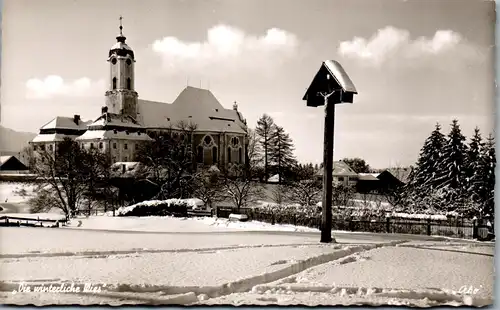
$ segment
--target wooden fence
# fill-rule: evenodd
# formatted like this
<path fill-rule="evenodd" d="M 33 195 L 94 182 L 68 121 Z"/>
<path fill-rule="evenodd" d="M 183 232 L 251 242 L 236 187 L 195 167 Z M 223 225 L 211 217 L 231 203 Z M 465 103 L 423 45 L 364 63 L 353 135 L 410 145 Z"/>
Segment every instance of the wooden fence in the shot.
<path fill-rule="evenodd" d="M 64 226 L 67 222 L 66 219 L 54 220 L 50 219 L 28 218 L 22 217 L 4 216 L 0 216 L 0 226 L 14 226 L 21 227 L 19 226 L 37 227 L 59 227 L 60 224 Z M 50 225 L 45 226 L 44 223 Z"/>
<path fill-rule="evenodd" d="M 471 239 L 486 239 L 493 229 L 484 225 L 480 225 L 475 221 L 458 218 L 451 218 L 447 220 L 419 219 L 393 218 L 388 217 L 386 218 L 361 219 L 355 218 L 333 218 L 332 223 L 332 230 L 359 232 L 389 233 L 412 234 L 443 236 Z M 302 226 L 321 229 L 321 215 L 315 216 L 296 214 L 286 214 L 265 212 L 249 209 L 217 208 L 217 216 L 223 218 L 228 218 L 229 214 L 234 213 L 246 214 L 249 220 L 259 221 L 273 224 L 289 224 L 297 226 Z"/>

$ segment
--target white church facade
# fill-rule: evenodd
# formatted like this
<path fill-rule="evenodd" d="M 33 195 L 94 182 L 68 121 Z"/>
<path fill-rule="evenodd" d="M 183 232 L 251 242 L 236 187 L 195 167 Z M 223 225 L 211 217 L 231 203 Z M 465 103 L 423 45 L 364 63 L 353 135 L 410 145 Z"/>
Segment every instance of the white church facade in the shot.
<path fill-rule="evenodd" d="M 213 165 L 226 167 L 233 164 L 245 164 L 248 140 L 246 133 L 246 122 L 234 103 L 233 109 L 226 109 L 209 90 L 187 86 L 172 103 L 157 102 L 140 99 L 135 89 L 135 78 L 134 69 L 136 61 L 133 50 L 126 44 L 126 38 L 122 33 L 122 27 L 120 24 L 120 35 L 116 38 L 117 42 L 110 48 L 107 60 L 109 64 L 109 85 L 105 95 L 105 105 L 101 110 L 101 114 L 92 121 L 83 122 L 78 114 L 72 117 L 58 116 L 40 128 L 39 134 L 30 142 L 34 152 L 47 151 L 54 151 L 58 143 L 67 137 L 75 140 L 84 148 L 95 148 L 110 156 L 111 162 L 134 162 L 138 145 L 145 142 L 152 141 L 156 134 L 176 129 L 179 122 L 196 125 L 196 129 L 191 137 L 187 137 L 195 153 L 198 166 Z"/>

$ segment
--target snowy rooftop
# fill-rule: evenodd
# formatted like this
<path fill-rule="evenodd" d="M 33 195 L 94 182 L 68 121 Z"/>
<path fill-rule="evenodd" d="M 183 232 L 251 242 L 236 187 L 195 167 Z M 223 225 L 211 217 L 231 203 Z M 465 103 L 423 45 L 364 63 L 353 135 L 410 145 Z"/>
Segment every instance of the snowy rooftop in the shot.
<path fill-rule="evenodd" d="M 358 176 L 358 175 L 355 171 L 350 168 L 348 164 L 342 161 L 335 161 L 333 164 L 333 175 L 338 176 Z M 317 171 L 316 175 L 318 176 L 322 176 L 323 174 L 323 168 L 322 168 Z"/>
<path fill-rule="evenodd" d="M 143 100 L 139 99 L 138 104 L 138 119 L 146 128 L 175 128 L 180 120 L 197 125 L 197 130 L 202 131 L 245 133 L 242 114 L 234 110 L 224 108 L 214 95 L 208 90 L 187 86 L 179 95 L 172 104 Z"/>
<path fill-rule="evenodd" d="M 75 135 L 67 135 L 58 133 L 56 134 L 38 134 L 31 142 L 35 143 L 40 142 L 59 142 L 64 140 L 64 138 L 69 138 L 73 139 L 79 136 Z"/>
<path fill-rule="evenodd" d="M 107 126 L 125 127 L 130 128 L 142 128 L 142 126 L 138 124 L 130 117 L 108 113 L 102 114 L 99 118 L 89 125 L 89 128 Z"/>
<path fill-rule="evenodd" d="M 358 173 L 359 179 L 360 180 L 373 181 L 377 181 L 379 180 L 378 177 L 379 174 L 377 173 Z"/>
<path fill-rule="evenodd" d="M 87 121 L 77 120 L 76 123 L 73 117 L 56 116 L 53 120 L 52 120 L 40 128 L 43 129 L 64 129 L 79 130 L 83 130 L 87 129 L 87 125 L 91 123 L 91 121 Z"/>
<path fill-rule="evenodd" d="M 132 132 L 128 133 L 124 132 L 109 130 L 88 130 L 82 135 L 75 139 L 79 141 L 90 140 L 94 140 L 101 139 L 99 140 L 122 139 L 127 140 L 148 141 L 153 141 L 147 134 L 143 133 Z"/>

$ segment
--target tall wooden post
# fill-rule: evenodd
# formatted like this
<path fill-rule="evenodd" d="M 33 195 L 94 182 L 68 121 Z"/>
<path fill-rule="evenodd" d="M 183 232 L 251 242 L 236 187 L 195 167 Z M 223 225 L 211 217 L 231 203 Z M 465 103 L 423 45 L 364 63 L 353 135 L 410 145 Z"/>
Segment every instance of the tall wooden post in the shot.
<path fill-rule="evenodd" d="M 320 242 L 324 243 L 335 242 L 331 232 L 332 226 L 333 162 L 335 105 L 343 103 L 353 103 L 353 97 L 357 92 L 356 88 L 343 68 L 336 60 L 326 60 L 322 64 L 302 99 L 307 101 L 307 106 L 314 107 L 325 105 L 324 143 L 323 164 L 323 187 L 322 208 L 321 231 L 321 237 Z M 335 97 L 329 98 L 336 93 Z"/>
<path fill-rule="evenodd" d="M 325 114 L 324 137 L 323 168 L 323 186 L 322 209 L 322 214 L 321 237 L 320 242 L 325 243 L 335 242 L 331 235 L 332 225 L 332 188 L 333 178 L 332 174 L 333 170 L 333 157 L 334 135 L 335 104 L 327 102 L 329 98 L 334 92 L 334 91 L 328 94 L 323 94 L 325 105 Z"/>

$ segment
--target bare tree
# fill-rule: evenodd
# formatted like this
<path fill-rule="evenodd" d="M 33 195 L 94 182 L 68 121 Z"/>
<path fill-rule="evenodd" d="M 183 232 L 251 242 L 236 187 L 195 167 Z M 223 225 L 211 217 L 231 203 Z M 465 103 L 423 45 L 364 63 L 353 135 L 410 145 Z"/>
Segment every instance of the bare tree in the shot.
<path fill-rule="evenodd" d="M 79 204 L 88 185 L 88 181 L 86 178 L 86 160 L 85 151 L 81 149 L 77 143 L 66 137 L 63 141 L 58 143 L 55 148 L 51 150 L 46 148 L 45 146 L 30 159 L 32 170 L 38 177 L 38 188 L 35 192 L 40 196 L 32 201 L 35 205 L 35 209 L 39 211 L 44 210 L 48 210 L 53 207 L 61 209 L 68 219 L 76 213 Z"/>
<path fill-rule="evenodd" d="M 398 164 L 391 168 L 387 170 L 401 183 L 398 185 L 394 185 L 381 189 L 381 193 L 386 199 L 389 204 L 396 208 L 399 207 L 405 207 L 406 203 L 407 194 L 413 190 L 413 183 L 409 181 L 406 185 L 404 181 L 407 181 L 408 177 L 412 175 L 412 167 L 403 167 Z"/>
<path fill-rule="evenodd" d="M 259 167 L 263 160 L 261 153 L 262 151 L 259 141 L 259 137 L 256 132 L 256 131 L 249 128 L 243 128 L 246 132 L 248 141 L 249 141 L 247 149 L 247 172 L 249 177 L 252 178 L 259 174 Z"/>
<path fill-rule="evenodd" d="M 332 191 L 332 206 L 343 206 L 347 207 L 350 206 L 355 195 L 355 191 L 353 187 L 351 186 L 346 185 L 342 184 L 337 184 L 333 186 Z"/>
<path fill-rule="evenodd" d="M 311 206 L 317 203 L 321 200 L 322 188 L 322 184 L 320 180 L 316 179 L 309 179 L 307 180 L 301 180 L 297 182 L 291 183 L 288 187 L 287 196 L 289 200 L 293 202 L 298 203 L 303 206 Z"/>
<path fill-rule="evenodd" d="M 153 198 L 157 199 L 182 198 L 190 194 L 192 190 L 194 168 L 194 157 L 191 144 L 192 144 L 193 134 L 197 127 L 194 124 L 181 121 L 174 127 L 172 127 L 158 134 L 153 135 L 154 141 L 140 147 L 137 153 L 137 160 L 143 164 L 139 176 L 150 180 L 159 187 L 159 193 Z"/>
<path fill-rule="evenodd" d="M 222 179 L 222 188 L 224 192 L 224 197 L 233 203 L 234 206 L 239 210 L 248 206 L 249 204 L 254 203 L 261 199 L 263 195 L 263 190 L 261 185 L 245 177 L 244 172 L 241 166 L 234 165 L 223 174 Z"/>
<path fill-rule="evenodd" d="M 282 185 L 283 184 L 279 184 L 277 185 L 272 187 L 271 194 L 271 198 L 273 202 L 279 205 L 281 205 L 286 201 L 288 197 L 288 193 L 289 189 L 288 186 Z"/>
<path fill-rule="evenodd" d="M 85 181 L 86 189 L 84 193 L 84 198 L 86 199 L 87 209 L 87 215 L 90 216 L 92 211 L 96 210 L 103 198 L 103 194 L 107 188 L 111 187 L 110 179 L 111 167 L 111 163 L 110 156 L 104 154 L 96 149 L 91 149 L 83 153 L 84 164 L 86 169 L 83 172 L 86 182 Z"/>
<path fill-rule="evenodd" d="M 224 199 L 222 192 L 223 184 L 220 178 L 220 171 L 216 171 L 215 169 L 209 169 L 203 171 L 196 174 L 194 178 L 193 191 L 194 196 L 199 199 L 202 200 L 205 205 L 213 208 L 215 203 Z"/>

